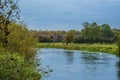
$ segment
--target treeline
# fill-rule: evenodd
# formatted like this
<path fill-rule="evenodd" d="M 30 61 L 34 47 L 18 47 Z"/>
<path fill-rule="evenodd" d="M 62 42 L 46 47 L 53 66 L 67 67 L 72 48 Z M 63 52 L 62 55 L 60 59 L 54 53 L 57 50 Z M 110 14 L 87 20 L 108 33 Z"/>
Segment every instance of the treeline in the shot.
<path fill-rule="evenodd" d="M 107 24 L 98 25 L 96 22 L 90 23 L 86 22 L 82 24 L 84 28 L 81 30 L 75 31 L 77 30 L 62 31 L 57 30 L 59 31 L 33 31 L 36 33 L 35 37 L 39 38 L 39 42 L 64 42 L 68 44 L 69 43 L 112 43 L 116 42 L 117 35 L 120 30 L 118 29 L 113 29 Z"/>

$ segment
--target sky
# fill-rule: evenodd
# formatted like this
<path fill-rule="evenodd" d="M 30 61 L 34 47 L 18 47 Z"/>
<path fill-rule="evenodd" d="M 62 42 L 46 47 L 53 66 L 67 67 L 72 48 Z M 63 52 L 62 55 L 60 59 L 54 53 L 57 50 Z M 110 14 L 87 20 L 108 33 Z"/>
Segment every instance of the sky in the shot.
<path fill-rule="evenodd" d="M 20 0 L 19 5 L 20 5 L 21 13 L 21 20 L 23 20 L 27 25 L 29 29 L 46 30 L 68 30 L 72 29 L 79 30 L 83 28 L 82 23 L 87 22 L 91 22 L 89 23 L 96 22 L 98 23 L 98 25 L 104 24 L 108 24 L 113 28 L 119 28 L 120 26 L 120 0 Z"/>

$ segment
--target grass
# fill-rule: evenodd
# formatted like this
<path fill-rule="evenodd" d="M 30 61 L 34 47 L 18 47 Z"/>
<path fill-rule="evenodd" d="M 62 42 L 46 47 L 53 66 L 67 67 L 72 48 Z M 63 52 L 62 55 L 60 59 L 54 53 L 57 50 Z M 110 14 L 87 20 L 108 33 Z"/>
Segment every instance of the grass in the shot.
<path fill-rule="evenodd" d="M 117 45 L 115 44 L 98 44 L 100 43 L 92 44 L 79 44 L 71 43 L 67 45 L 64 43 L 41 43 L 37 44 L 37 47 L 42 48 L 60 48 L 72 50 L 84 50 L 96 52 L 102 52 L 114 54 L 117 54 Z"/>

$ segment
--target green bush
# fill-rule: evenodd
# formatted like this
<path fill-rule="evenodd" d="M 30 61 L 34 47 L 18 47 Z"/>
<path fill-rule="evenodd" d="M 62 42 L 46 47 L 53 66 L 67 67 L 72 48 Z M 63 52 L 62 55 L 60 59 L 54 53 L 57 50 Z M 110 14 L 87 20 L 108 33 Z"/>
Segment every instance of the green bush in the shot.
<path fill-rule="evenodd" d="M 10 24 L 8 29 L 9 29 L 10 32 L 8 36 L 7 37 L 8 40 L 7 47 L 4 47 L 0 41 L 0 49 L 0 80 L 40 80 L 41 76 L 41 73 L 40 75 L 36 68 L 36 62 L 34 62 L 34 58 L 35 58 L 36 51 L 34 46 L 36 45 L 37 41 L 38 40 L 33 37 L 33 33 L 30 31 L 24 26 L 19 24 L 13 24 L 15 23 L 11 24 Z"/>
<path fill-rule="evenodd" d="M 10 31 L 13 27 L 15 29 L 9 34 L 8 39 L 8 48 L 12 53 L 16 52 L 20 53 L 20 54 L 25 56 L 27 58 L 34 58 L 34 56 L 36 52 L 36 49 L 35 51 L 34 47 L 37 43 L 37 39 L 33 37 L 34 34 L 27 29 L 27 28 L 22 25 L 18 24 L 20 25 L 16 24 L 11 24 L 9 27 Z"/>
<path fill-rule="evenodd" d="M 41 77 L 39 73 L 38 72 L 37 70 L 36 72 L 35 64 L 34 63 L 30 63 L 24 60 L 24 57 L 23 57 L 16 53 L 12 54 L 6 53 L 7 54 L 0 55 L 0 80 L 40 80 Z"/>

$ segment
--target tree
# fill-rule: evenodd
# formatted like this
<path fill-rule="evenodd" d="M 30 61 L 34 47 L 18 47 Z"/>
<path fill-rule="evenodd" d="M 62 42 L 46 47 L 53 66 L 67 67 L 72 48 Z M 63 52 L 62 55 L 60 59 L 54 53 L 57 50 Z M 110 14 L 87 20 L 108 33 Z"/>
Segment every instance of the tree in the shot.
<path fill-rule="evenodd" d="M 101 26 L 102 36 L 101 37 L 103 42 L 107 43 L 111 43 L 113 39 L 114 35 L 112 31 L 112 30 L 108 24 L 104 24 Z"/>
<path fill-rule="evenodd" d="M 113 34 L 109 25 L 108 24 L 104 24 L 100 27 L 102 27 L 102 34 L 103 32 L 102 36 L 106 38 L 112 37 L 113 35 Z"/>
<path fill-rule="evenodd" d="M 86 28 L 90 26 L 90 23 L 86 22 L 85 22 L 81 25 L 85 26 L 83 27 Z"/>
<path fill-rule="evenodd" d="M 69 31 L 65 34 L 63 38 L 63 42 L 67 43 L 65 44 L 71 43 L 75 41 L 75 31 L 73 30 L 71 30 Z"/>
<path fill-rule="evenodd" d="M 2 43 L 2 45 L 1 47 L 3 48 L 2 52 L 3 52 L 1 56 L 0 54 L 0 80 L 31 80 L 40 80 L 40 75 L 36 70 L 36 66 L 34 58 L 36 49 L 35 48 L 34 46 L 36 45 L 36 39 L 34 38 L 32 33 L 23 25 L 17 23 L 17 21 L 20 17 L 19 15 L 20 11 L 18 5 L 17 6 L 18 0 L 0 0 L 0 43 Z M 1 55 L 1 51 L 0 49 L 0 53 Z M 18 75 L 15 75 L 16 74 Z"/>
<path fill-rule="evenodd" d="M 34 58 L 36 52 L 34 51 L 37 51 L 33 48 L 36 46 L 37 42 L 37 38 L 33 37 L 34 35 L 35 34 L 31 32 L 24 26 L 26 25 L 20 24 L 11 24 L 11 26 L 10 24 L 8 28 L 10 29 L 14 27 L 15 27 L 15 31 L 14 29 L 8 36 L 8 46 L 7 46 L 10 51 L 10 52 L 14 53 L 18 52 L 20 55 L 24 55 L 25 57 L 26 58 L 31 59 L 29 58 Z"/>
<path fill-rule="evenodd" d="M 86 39 L 87 39 L 89 33 L 89 29 L 90 25 L 88 22 L 86 22 L 82 24 L 84 27 L 83 31 L 82 29 L 82 34 L 85 40 Z"/>
<path fill-rule="evenodd" d="M 94 22 L 90 25 L 93 27 L 97 27 L 98 26 L 96 22 Z"/>
<path fill-rule="evenodd" d="M 91 31 L 92 29 L 91 33 L 92 37 L 91 35 L 92 39 L 93 40 L 91 41 L 96 42 L 100 39 L 101 35 L 101 31 L 99 26 L 98 26 L 96 22 L 93 22 L 90 27 L 91 27 Z"/>
<path fill-rule="evenodd" d="M 118 54 L 120 57 L 120 32 L 118 32 L 117 39 L 118 50 Z"/>
<path fill-rule="evenodd" d="M 89 34 L 89 30 L 90 24 L 87 22 L 86 22 L 82 24 L 84 27 L 81 32 L 84 39 L 88 39 Z"/>
<path fill-rule="evenodd" d="M 9 32 L 8 28 L 8 24 L 9 25 L 14 22 L 18 22 L 17 21 L 20 17 L 19 12 L 20 14 L 20 11 L 17 2 L 18 4 L 18 0 L 0 0 L 0 30 L 1 34 L 0 35 L 1 35 L 0 39 L 4 46 L 7 46 L 8 40 L 8 35 L 10 34 L 11 30 L 13 30 L 12 28 Z"/>
<path fill-rule="evenodd" d="M 81 32 L 84 39 L 88 41 L 86 42 L 92 43 L 97 41 L 101 36 L 101 32 L 100 27 L 96 24 L 98 23 L 94 22 L 91 24 L 87 22 L 86 22 L 83 24 L 84 28 Z"/>

